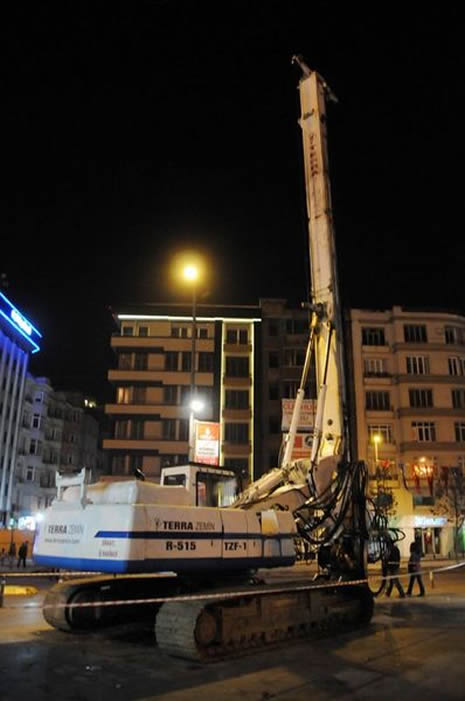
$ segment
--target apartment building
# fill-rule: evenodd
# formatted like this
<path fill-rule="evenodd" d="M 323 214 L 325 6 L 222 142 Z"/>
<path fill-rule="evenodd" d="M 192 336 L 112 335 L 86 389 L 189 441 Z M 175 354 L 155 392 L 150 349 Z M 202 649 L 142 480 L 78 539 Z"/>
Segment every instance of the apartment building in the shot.
<path fill-rule="evenodd" d="M 434 556 L 446 556 L 453 550 L 454 526 L 446 514 L 435 514 L 435 486 L 440 478 L 446 484 L 451 468 L 463 469 L 465 465 L 465 317 L 454 313 L 429 310 L 413 310 L 395 306 L 388 310 L 379 311 L 352 309 L 350 313 L 350 339 L 356 454 L 370 465 L 372 486 L 374 486 L 376 466 L 384 468 L 390 476 L 386 483 L 393 493 L 398 508 L 391 524 L 402 528 L 407 537 L 401 544 L 403 555 L 407 555 L 410 542 L 416 537 L 421 538 L 425 553 Z"/>
<path fill-rule="evenodd" d="M 261 474 L 279 465 L 283 436 L 286 431 L 286 426 L 283 422 L 283 400 L 292 400 L 296 398 L 301 378 L 309 336 L 310 311 L 288 305 L 287 299 L 260 299 L 260 310 L 262 319 L 260 341 L 258 351 L 259 357 L 260 419 L 258 423 L 257 450 Z M 305 398 L 316 398 L 315 375 L 312 369 L 305 390 Z"/>
<path fill-rule="evenodd" d="M 197 305 L 195 323 L 191 306 L 154 304 L 119 310 L 114 316 L 117 328 L 111 340 L 111 346 L 115 353 L 115 368 L 109 371 L 108 378 L 115 388 L 115 402 L 105 406 L 106 414 L 112 418 L 114 427 L 113 437 L 104 441 L 104 449 L 110 452 L 111 473 L 115 475 L 131 475 L 137 467 L 152 479 L 158 478 L 162 467 L 187 463 L 189 450 L 189 401 L 193 393 L 196 398 L 203 400 L 204 408 L 195 419 L 220 423 L 219 464 L 228 467 L 235 466 L 247 479 L 253 479 L 255 468 L 254 429 L 256 410 L 255 378 L 256 374 L 256 341 L 261 320 L 258 307 L 207 305 Z"/>
<path fill-rule="evenodd" d="M 55 477 L 57 471 L 64 472 L 78 471 L 84 466 L 91 470 L 92 479 L 97 479 L 99 462 L 99 424 L 86 408 L 86 403 L 83 395 L 75 392 L 55 391 L 47 377 L 34 377 L 28 374 L 26 378 L 21 424 L 19 435 L 13 486 L 12 517 L 19 528 L 34 528 L 36 515 L 51 503 L 56 494 Z"/>

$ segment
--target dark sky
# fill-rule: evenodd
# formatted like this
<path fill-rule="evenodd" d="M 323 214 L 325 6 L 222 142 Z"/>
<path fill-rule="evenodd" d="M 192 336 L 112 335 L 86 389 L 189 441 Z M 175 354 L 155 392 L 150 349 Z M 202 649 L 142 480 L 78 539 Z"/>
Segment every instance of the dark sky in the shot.
<path fill-rule="evenodd" d="M 17 3 L 2 13 L 1 208 L 2 252 L 0 270 L 8 276 L 7 294 L 44 332 L 43 352 L 34 358 L 31 371 L 49 376 L 56 388 L 75 388 L 106 397 L 111 317 L 107 309 L 126 303 L 187 300 L 190 294 L 168 280 L 167 270 L 176 252 L 189 247 L 207 256 L 211 273 L 202 293 L 205 301 L 255 304 L 260 297 L 281 296 L 298 303 L 308 295 L 307 237 L 297 85 L 300 71 L 290 63 L 293 53 L 301 53 L 310 67 L 319 70 L 340 100 L 327 108 L 334 213 L 343 305 L 384 308 L 396 304 L 465 310 L 463 286 L 464 253 L 463 132 L 464 78 L 463 23 L 459 18 L 459 3 L 345 3 L 255 0 L 225 3 L 196 0 L 129 0 L 125 2 Z"/>

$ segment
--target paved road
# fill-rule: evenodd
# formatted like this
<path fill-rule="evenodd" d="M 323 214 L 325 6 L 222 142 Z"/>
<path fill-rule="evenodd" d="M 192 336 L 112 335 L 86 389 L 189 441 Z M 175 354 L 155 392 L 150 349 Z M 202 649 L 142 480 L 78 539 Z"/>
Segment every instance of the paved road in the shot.
<path fill-rule="evenodd" d="M 290 645 L 228 661 L 204 666 L 169 657 L 156 648 L 149 623 L 145 628 L 128 625 L 104 632 L 81 635 L 66 634 L 50 628 L 42 619 L 40 604 L 50 581 L 35 579 L 27 582 L 38 586 L 39 594 L 27 597 L 7 596 L 0 614 L 0 701 L 40 701 L 51 698 L 67 701 L 108 701 L 154 699 L 165 701 L 208 701 L 225 700 L 263 701 L 273 699 L 285 701 L 325 701 L 331 699 L 349 701 L 419 698 L 423 701 L 464 698 L 465 678 L 465 567 L 459 571 L 434 576 L 434 590 L 426 577 L 427 596 L 423 599 L 377 598 L 372 622 L 365 630 Z"/>

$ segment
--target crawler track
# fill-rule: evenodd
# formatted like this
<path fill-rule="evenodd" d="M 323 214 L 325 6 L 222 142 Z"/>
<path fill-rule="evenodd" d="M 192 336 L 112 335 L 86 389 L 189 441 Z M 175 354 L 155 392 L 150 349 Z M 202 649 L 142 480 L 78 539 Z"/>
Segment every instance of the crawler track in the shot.
<path fill-rule="evenodd" d="M 155 631 L 158 646 L 170 655 L 198 661 L 218 660 L 238 655 L 253 649 L 279 644 L 284 641 L 306 637 L 316 637 L 331 630 L 341 631 L 344 627 L 351 627 L 368 622 L 372 618 L 373 600 L 366 587 L 344 587 L 331 590 L 307 591 L 293 591 L 289 589 L 277 593 L 237 598 L 209 603 L 200 601 L 186 602 L 166 602 L 159 611 L 156 618 Z"/>
<path fill-rule="evenodd" d="M 86 631 L 130 620 L 142 619 L 150 615 L 154 617 L 159 605 L 149 604 L 106 606 L 98 606 L 99 602 L 149 598 L 156 596 L 165 596 L 176 591 L 176 583 L 175 578 L 152 579 L 148 578 L 95 576 L 87 578 L 64 581 L 53 586 L 47 594 L 44 602 L 43 615 L 48 624 L 62 631 Z M 70 606 L 70 604 L 90 603 L 95 605 L 81 608 Z"/>

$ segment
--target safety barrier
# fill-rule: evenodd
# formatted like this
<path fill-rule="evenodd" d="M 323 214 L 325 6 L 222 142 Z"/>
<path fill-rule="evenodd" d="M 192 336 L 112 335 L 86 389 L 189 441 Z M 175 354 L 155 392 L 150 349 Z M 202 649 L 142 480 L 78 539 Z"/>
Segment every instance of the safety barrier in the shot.
<path fill-rule="evenodd" d="M 205 593 L 185 595 L 179 595 L 171 597 L 154 597 L 143 599 L 131 599 L 53 604 L 53 608 L 80 608 L 155 604 L 169 602 L 222 600 L 237 597 L 237 592 L 233 591 L 209 594 Z M 245 590 L 241 589 L 240 595 L 243 597 L 272 594 L 287 591 L 297 592 L 340 587 L 356 586 L 369 583 L 370 577 L 356 580 L 341 580 L 317 584 L 291 585 L 272 586 L 268 585 L 264 588 L 255 586 Z M 91 574 L 96 576 L 100 573 L 78 572 L 67 571 L 59 573 L 48 572 L 10 573 L 4 573 L 1 577 L 51 577 L 55 576 L 59 578 L 86 576 Z M 434 587 L 434 574 L 459 569 L 465 567 L 465 561 L 432 570 L 422 570 L 416 574 L 424 576 L 428 575 Z M 410 572 L 379 576 L 384 580 L 410 578 Z M 143 576 L 154 579 L 162 577 L 173 576 L 173 573 L 156 573 Z M 38 608 L 43 609 L 52 607 L 39 604 L 32 606 L 28 603 L 27 608 Z M 127 577 L 139 577 L 142 575 L 127 575 Z M 23 608 L 16 604 L 13 608 Z"/>

